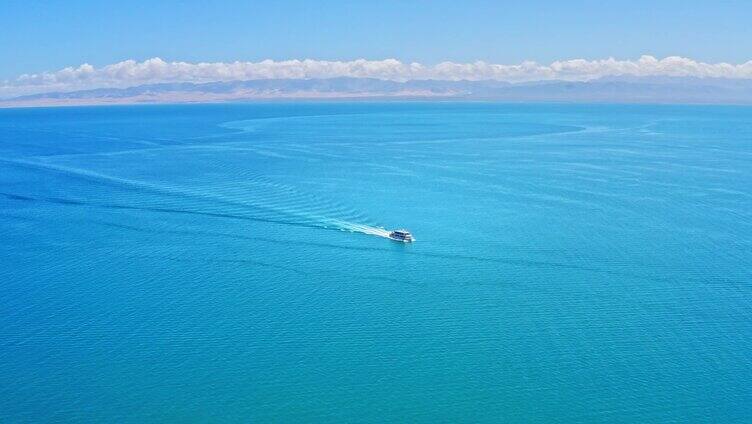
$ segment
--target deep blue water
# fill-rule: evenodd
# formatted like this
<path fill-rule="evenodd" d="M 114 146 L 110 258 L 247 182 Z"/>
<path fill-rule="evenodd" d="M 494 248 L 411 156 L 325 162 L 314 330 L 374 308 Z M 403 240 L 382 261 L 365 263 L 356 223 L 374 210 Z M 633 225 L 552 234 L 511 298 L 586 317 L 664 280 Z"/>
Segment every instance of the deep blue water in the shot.
<path fill-rule="evenodd" d="M 300 422 L 752 422 L 752 108 L 713 106 L 528 105 L 428 103 L 270 104 L 6 109 L 0 115 L 0 422 L 92 421 L 97 422 L 191 421 Z M 379 236 L 382 228 L 408 227 L 418 241 L 408 246 Z"/>

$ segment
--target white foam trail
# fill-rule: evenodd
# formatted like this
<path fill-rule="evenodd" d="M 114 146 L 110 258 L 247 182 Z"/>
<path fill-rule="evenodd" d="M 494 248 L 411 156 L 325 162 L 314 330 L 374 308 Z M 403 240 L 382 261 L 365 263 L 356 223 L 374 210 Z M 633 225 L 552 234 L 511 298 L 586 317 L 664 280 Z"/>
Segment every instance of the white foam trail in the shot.
<path fill-rule="evenodd" d="M 344 230 L 382 237 L 389 238 L 390 232 L 384 228 L 371 226 L 362 224 L 358 224 L 342 221 L 337 221 L 336 224 L 339 227 Z"/>

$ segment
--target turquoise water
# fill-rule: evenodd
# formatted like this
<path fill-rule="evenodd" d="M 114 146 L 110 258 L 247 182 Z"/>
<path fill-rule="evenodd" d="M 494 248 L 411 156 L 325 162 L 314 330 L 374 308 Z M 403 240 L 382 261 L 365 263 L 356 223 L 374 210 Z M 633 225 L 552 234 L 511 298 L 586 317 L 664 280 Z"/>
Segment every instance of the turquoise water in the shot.
<path fill-rule="evenodd" d="M 265 104 L 113 107 L 0 110 L 0 422 L 88 421 L 93 422 L 191 421 L 298 422 L 751 422 L 752 413 L 752 107 L 410 103 Z M 383 238 L 384 227 L 410 229 L 418 241 L 408 246 Z"/>

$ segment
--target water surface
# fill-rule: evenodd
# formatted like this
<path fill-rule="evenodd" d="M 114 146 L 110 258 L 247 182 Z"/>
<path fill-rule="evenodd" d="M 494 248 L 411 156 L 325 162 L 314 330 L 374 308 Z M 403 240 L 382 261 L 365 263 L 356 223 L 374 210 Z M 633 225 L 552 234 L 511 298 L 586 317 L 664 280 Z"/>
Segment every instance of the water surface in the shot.
<path fill-rule="evenodd" d="M 752 408 L 752 108 L 714 106 L 529 105 L 432 103 L 272 103 L 266 104 L 0 109 L 0 420 L 10 422 L 219 420 L 267 422 L 343 421 L 348 422 L 750 422 Z M 383 238 L 384 228 L 407 227 L 419 241 L 409 246 Z"/>

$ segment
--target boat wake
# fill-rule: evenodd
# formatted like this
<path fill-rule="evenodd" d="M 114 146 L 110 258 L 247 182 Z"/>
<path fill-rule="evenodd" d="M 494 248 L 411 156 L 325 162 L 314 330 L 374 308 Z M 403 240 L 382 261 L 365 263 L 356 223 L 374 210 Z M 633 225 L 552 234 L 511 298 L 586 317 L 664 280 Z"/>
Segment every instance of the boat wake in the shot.
<path fill-rule="evenodd" d="M 356 224 L 347 222 L 341 222 L 342 229 L 352 232 L 356 232 L 371 235 L 380 237 L 389 238 L 389 231 L 381 227 L 372 226 L 360 224 Z"/>
<path fill-rule="evenodd" d="M 303 192 L 260 175 L 237 175 L 238 183 L 231 185 L 203 185 L 193 187 L 119 177 L 81 168 L 20 159 L 0 159 L 0 162 L 38 171 L 50 172 L 68 177 L 126 190 L 126 194 L 104 190 L 96 190 L 88 183 L 79 198 L 68 199 L 67 203 L 164 212 L 183 213 L 251 220 L 278 224 L 337 230 L 389 238 L 389 231 L 369 221 L 363 214 L 343 205 Z M 65 185 L 65 196 L 76 195 L 74 185 Z M 59 200 L 59 193 L 45 197 Z"/>

